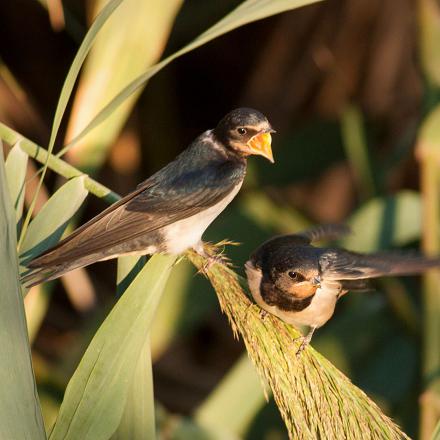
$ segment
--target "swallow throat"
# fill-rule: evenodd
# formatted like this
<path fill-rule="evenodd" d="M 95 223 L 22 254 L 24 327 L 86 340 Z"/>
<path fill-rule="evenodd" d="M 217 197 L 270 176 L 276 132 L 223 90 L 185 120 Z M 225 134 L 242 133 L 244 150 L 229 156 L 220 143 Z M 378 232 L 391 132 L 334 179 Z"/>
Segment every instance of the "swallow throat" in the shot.
<path fill-rule="evenodd" d="M 295 298 L 291 293 L 287 293 L 277 288 L 274 284 L 269 281 L 265 281 L 263 277 L 260 287 L 261 296 L 265 303 L 271 306 L 275 306 L 279 309 L 285 311 L 294 311 L 298 312 L 303 310 L 310 305 L 312 300 L 316 293 L 314 293 L 307 297 L 303 298 Z"/>

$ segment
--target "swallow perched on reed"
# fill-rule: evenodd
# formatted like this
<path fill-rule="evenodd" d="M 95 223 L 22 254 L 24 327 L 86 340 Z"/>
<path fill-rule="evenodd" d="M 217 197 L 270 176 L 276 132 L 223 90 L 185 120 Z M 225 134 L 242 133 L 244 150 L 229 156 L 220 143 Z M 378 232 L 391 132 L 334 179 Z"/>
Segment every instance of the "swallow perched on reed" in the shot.
<path fill-rule="evenodd" d="M 264 114 L 249 108 L 239 108 L 228 113 L 214 129 L 206 131 L 198 137 L 174 160 L 138 186 L 135 190 L 79 228 L 58 244 L 26 264 L 30 271 L 21 279 L 27 287 L 59 277 L 68 271 L 100 261 L 128 254 L 151 254 L 160 252 L 174 254 L 179 254 L 192 247 L 203 255 L 202 235 L 210 224 L 225 208 L 239 191 L 246 173 L 247 158 L 251 155 L 260 155 L 273 162 L 271 146 L 271 135 L 274 131 Z"/>
<path fill-rule="evenodd" d="M 367 279 L 393 275 L 411 275 L 420 273 L 428 269 L 440 266 L 440 258 L 427 258 L 413 253 L 393 252 L 385 252 L 370 254 L 361 254 L 338 248 L 320 248 L 312 246 L 312 241 L 331 240 L 336 239 L 348 233 L 350 229 L 343 225 L 322 225 L 298 234 L 277 236 L 263 243 L 252 255 L 245 265 L 245 269 L 251 294 L 258 305 L 264 310 L 295 326 L 308 326 L 309 330 L 302 340 L 298 353 L 302 351 L 310 341 L 315 330 L 323 325 L 332 317 L 338 299 L 349 291 L 369 291 Z"/>

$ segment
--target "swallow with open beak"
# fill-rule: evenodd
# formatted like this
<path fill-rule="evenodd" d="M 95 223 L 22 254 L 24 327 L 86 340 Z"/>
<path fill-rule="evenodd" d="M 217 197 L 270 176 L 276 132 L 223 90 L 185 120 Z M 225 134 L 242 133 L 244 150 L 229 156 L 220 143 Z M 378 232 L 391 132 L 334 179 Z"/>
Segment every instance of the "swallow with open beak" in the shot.
<path fill-rule="evenodd" d="M 201 237 L 212 221 L 219 215 L 238 193 L 246 173 L 247 158 L 251 155 L 260 155 L 272 162 L 271 135 L 274 131 L 264 114 L 249 108 L 239 108 L 228 113 L 218 124 L 216 128 L 203 133 L 173 161 L 139 185 L 137 189 L 76 230 L 71 235 L 26 264 L 29 270 L 22 279 L 25 286 L 30 287 L 39 283 L 57 278 L 69 271 L 99 261 L 130 254 L 143 255 L 157 253 L 179 254 L 192 247 L 198 252 L 204 255 Z"/>
<path fill-rule="evenodd" d="M 336 239 L 348 233 L 350 229 L 343 225 L 323 225 L 298 234 L 278 236 L 267 241 L 259 247 L 245 264 L 245 269 L 251 294 L 256 302 L 263 310 L 276 316 L 284 321 L 297 327 L 307 326 L 310 330 L 303 338 L 297 353 L 299 353 L 308 345 L 315 330 L 323 325 L 332 317 L 338 299 L 349 291 L 362 291 L 369 290 L 367 280 L 383 276 L 417 274 L 440 265 L 440 258 L 428 258 L 412 253 L 386 252 L 370 254 L 361 254 L 338 248 L 319 248 L 311 245 L 312 241 L 331 240 Z"/>

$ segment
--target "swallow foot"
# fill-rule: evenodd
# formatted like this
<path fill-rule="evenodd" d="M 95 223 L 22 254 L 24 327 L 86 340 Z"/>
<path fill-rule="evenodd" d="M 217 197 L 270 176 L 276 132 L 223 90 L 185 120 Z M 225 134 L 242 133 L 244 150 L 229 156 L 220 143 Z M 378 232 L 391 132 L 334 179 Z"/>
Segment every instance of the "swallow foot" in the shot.
<path fill-rule="evenodd" d="M 300 340 L 301 342 L 296 352 L 296 356 L 299 356 L 309 344 L 316 329 L 316 327 L 311 327 L 308 333 L 304 336 L 302 336 L 294 340 Z"/>
<path fill-rule="evenodd" d="M 262 309 L 260 309 L 260 314 L 259 312 L 260 318 L 263 322 L 265 321 L 268 314 L 268 312 L 266 310 Z"/>
<path fill-rule="evenodd" d="M 200 242 L 193 248 L 197 254 L 201 256 L 204 260 L 202 267 L 198 271 L 202 273 L 207 274 L 210 269 L 216 264 L 220 264 L 225 262 L 224 258 L 221 254 L 217 254 L 211 255 L 204 249 L 203 242 Z"/>

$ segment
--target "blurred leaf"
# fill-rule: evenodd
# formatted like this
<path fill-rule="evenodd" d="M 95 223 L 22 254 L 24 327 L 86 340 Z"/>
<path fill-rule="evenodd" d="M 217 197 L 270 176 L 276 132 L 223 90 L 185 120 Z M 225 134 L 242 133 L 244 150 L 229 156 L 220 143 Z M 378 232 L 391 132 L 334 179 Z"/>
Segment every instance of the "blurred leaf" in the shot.
<path fill-rule="evenodd" d="M 20 236 L 18 248 L 20 248 L 25 236 L 41 186 L 47 170 L 49 159 L 53 149 L 61 122 L 77 77 L 84 60 L 93 44 L 97 34 L 100 30 L 108 18 L 123 0 L 110 0 L 96 18 L 86 35 L 76 55 L 67 75 L 62 88 L 55 113 L 49 143 L 47 150 L 48 154 L 45 161 L 37 189 L 34 196 L 23 224 L 23 228 Z"/>
<path fill-rule="evenodd" d="M 423 275 L 424 284 L 423 301 L 423 358 L 422 362 L 424 397 L 420 399 L 420 436 L 422 440 L 430 438 L 440 418 L 440 408 L 432 403 L 440 400 L 440 299 L 438 288 L 440 281 L 440 271 L 432 270 Z M 440 170 L 439 166 L 440 138 L 440 104 L 427 116 L 421 127 L 417 143 L 417 156 L 420 162 L 420 171 L 423 217 L 423 229 L 422 240 L 423 250 L 429 255 L 439 256 L 440 250 Z"/>
<path fill-rule="evenodd" d="M 252 192 L 246 194 L 240 198 L 240 206 L 244 213 L 263 228 L 268 229 L 282 233 L 292 233 L 308 228 L 308 222 L 303 215 L 291 207 L 278 205 L 268 196 L 261 192 Z"/>
<path fill-rule="evenodd" d="M 432 435 L 431 440 L 440 440 L 440 420 L 437 425 L 435 430 Z"/>
<path fill-rule="evenodd" d="M 425 73 L 431 82 L 440 87 L 440 6 L 436 0 L 419 0 L 417 3 L 419 10 L 419 24 L 418 28 L 419 32 L 419 40 L 421 60 Z"/>
<path fill-rule="evenodd" d="M 37 255 L 57 243 L 61 237 L 69 221 L 79 208 L 89 192 L 85 188 L 85 177 L 81 176 L 72 179 L 63 185 L 59 190 L 55 192 L 42 208 L 29 227 L 21 248 L 21 253 L 20 257 L 25 261 L 29 258 Z"/>
<path fill-rule="evenodd" d="M 5 169 L 9 192 L 16 214 L 16 221 L 18 224 L 22 217 L 25 191 L 25 181 L 28 156 L 20 147 L 20 141 L 13 146 L 8 155 L 5 164 Z"/>
<path fill-rule="evenodd" d="M 142 349 L 145 343 L 156 308 L 176 256 L 154 255 L 137 276 L 115 306 L 95 335 L 72 378 L 68 384 L 58 418 L 50 437 L 51 440 L 61 439 L 104 440 L 114 434 L 122 418 L 134 375 Z"/>
<path fill-rule="evenodd" d="M 418 193 L 411 191 L 402 191 L 393 196 L 384 198 L 375 198 L 361 206 L 361 208 L 354 213 L 348 222 L 354 232 L 341 241 L 342 246 L 355 251 L 364 252 L 369 252 L 393 246 L 400 246 L 406 244 L 419 238 L 421 233 L 421 201 Z"/>
<path fill-rule="evenodd" d="M 109 102 L 99 112 L 76 137 L 67 144 L 58 154 L 63 154 L 93 129 L 99 125 L 105 120 L 136 91 L 141 87 L 153 76 L 172 61 L 185 54 L 230 31 L 246 24 L 289 10 L 317 2 L 322 0 L 279 0 L 275 1 L 261 0 L 246 0 L 226 16 L 183 48 L 146 70 L 143 74 L 139 76 L 123 89 Z"/>
<path fill-rule="evenodd" d="M 194 415 L 195 420 L 200 426 L 222 438 L 241 438 L 245 434 L 253 419 L 264 404 L 265 399 L 261 385 L 261 380 L 246 353 L 244 353 L 227 374 L 208 397 L 197 409 Z M 242 400 L 241 396 L 247 396 Z"/>
<path fill-rule="evenodd" d="M 150 335 L 148 335 L 141 350 L 128 393 L 123 414 L 120 422 L 115 433 L 111 437 L 112 440 L 123 440 L 127 439 L 134 440 L 140 439 L 155 438 L 155 418 L 154 397 L 151 354 L 150 343 Z M 118 258 L 117 277 L 117 283 L 120 288 L 124 284 L 124 279 L 132 279 L 133 276 L 137 275 L 145 264 L 145 257 L 131 256 Z"/>
<path fill-rule="evenodd" d="M 0 439 L 22 439 L 37 440 L 46 438 L 36 387 L 28 338 L 21 288 L 19 281 L 18 265 L 16 247 L 16 216 L 7 190 L 8 186 L 3 159 L 3 148 L 0 142 L 0 212 L 0 241 L 2 245 L 0 249 L 0 277 L 2 285 L 2 293 L 0 297 L 0 321 L 1 325 L 0 338 L 1 355 L 0 370 L 0 385 L 3 397 L 0 401 Z"/>
<path fill-rule="evenodd" d="M 109 0 L 106 5 L 102 9 L 92 24 L 80 46 L 70 68 L 63 85 L 60 95 L 55 113 L 48 149 L 50 154 L 57 136 L 60 125 L 78 75 L 81 68 L 87 55 L 91 49 L 95 41 L 98 34 L 115 9 L 125 0 Z"/>
<path fill-rule="evenodd" d="M 373 196 L 375 191 L 375 187 L 365 134 L 362 114 L 359 108 L 353 105 L 348 105 L 342 114 L 341 121 L 341 127 L 343 142 L 347 157 L 359 187 L 359 191 L 363 198 L 366 199 Z"/>
<path fill-rule="evenodd" d="M 166 43 L 171 27 L 182 0 L 125 0 L 103 27 L 86 61 L 74 102 L 66 138 L 73 138 L 114 95 L 158 60 Z M 114 111 L 106 122 L 87 136 L 69 152 L 69 162 L 78 167 L 89 172 L 95 171 L 105 159 L 107 151 L 119 133 L 129 114 L 141 90 L 127 99 L 121 107 Z M 98 11 L 107 0 L 99 0 L 93 8 Z"/>
<path fill-rule="evenodd" d="M 25 298 L 25 310 L 30 344 L 32 345 L 37 335 L 48 309 L 54 284 L 50 283 L 44 283 L 30 289 Z"/>

